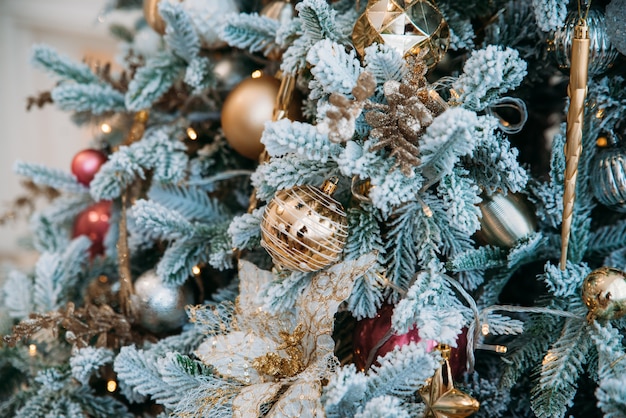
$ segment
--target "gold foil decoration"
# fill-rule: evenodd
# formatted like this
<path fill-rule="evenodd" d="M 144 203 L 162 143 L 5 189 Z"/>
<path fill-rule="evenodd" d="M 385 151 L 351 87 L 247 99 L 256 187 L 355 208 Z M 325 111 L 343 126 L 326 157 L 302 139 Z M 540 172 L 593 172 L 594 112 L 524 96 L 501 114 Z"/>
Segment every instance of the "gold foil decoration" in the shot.
<path fill-rule="evenodd" d="M 252 367 L 256 369 L 259 373 L 271 376 L 275 378 L 286 378 L 295 376 L 305 369 L 304 356 L 300 346 L 304 334 L 301 323 L 296 328 L 292 334 L 286 331 L 279 332 L 284 342 L 277 346 L 277 350 L 285 350 L 287 357 L 283 357 L 275 352 L 266 353 L 262 356 L 255 358 L 252 363 Z"/>
<path fill-rule="evenodd" d="M 261 224 L 262 239 L 261 244 L 268 252 L 277 266 L 290 270 L 309 272 L 320 270 L 338 260 L 346 241 L 348 231 L 346 214 L 342 205 L 331 196 L 336 186 L 332 181 L 326 181 L 321 188 L 305 185 L 279 191 L 266 207 Z"/>
<path fill-rule="evenodd" d="M 589 62 L 589 50 L 590 44 L 588 28 L 586 18 L 581 16 L 575 28 L 572 42 L 570 76 L 568 88 L 568 94 L 570 101 L 567 118 L 565 153 L 566 161 L 561 239 L 561 250 L 560 269 L 565 271 L 567 259 L 568 246 L 571 229 L 575 196 L 576 181 L 578 172 L 578 165 L 582 151 L 582 137 L 584 118 L 584 109 L 587 90 L 587 81 Z"/>
<path fill-rule="evenodd" d="M 608 267 L 602 267 L 593 271 L 585 278 L 582 288 L 582 298 L 589 311 L 587 317 L 590 322 L 596 319 L 608 320 L 622 318 L 626 313 L 626 273 L 620 270 Z"/>
<path fill-rule="evenodd" d="M 395 0 L 369 0 L 365 13 L 357 20 L 353 30 L 352 38 L 355 49 L 363 57 L 365 48 L 375 42 L 387 44 L 397 50 L 404 56 L 414 56 L 427 49 L 424 59 L 428 67 L 432 67 L 439 62 L 447 50 L 450 40 L 450 35 L 448 25 L 440 11 L 430 2 L 426 0 L 403 1 Z"/>
<path fill-rule="evenodd" d="M 446 345 L 439 345 L 437 348 L 441 351 L 443 362 L 441 367 L 424 387 L 419 392 L 426 406 L 425 418 L 464 418 L 473 414 L 478 411 L 480 405 L 478 401 L 469 395 L 455 388 L 453 382 L 451 368 L 449 364 L 449 360 L 451 351 L 450 347 Z"/>

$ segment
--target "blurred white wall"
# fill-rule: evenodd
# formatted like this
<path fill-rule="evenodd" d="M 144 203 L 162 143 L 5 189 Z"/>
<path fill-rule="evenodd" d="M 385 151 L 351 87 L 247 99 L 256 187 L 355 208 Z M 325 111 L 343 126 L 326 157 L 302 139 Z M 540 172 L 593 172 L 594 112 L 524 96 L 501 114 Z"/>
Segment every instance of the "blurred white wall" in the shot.
<path fill-rule="evenodd" d="M 27 112 L 25 108 L 27 97 L 49 89 L 54 86 L 55 80 L 43 71 L 33 68 L 30 63 L 31 45 L 38 43 L 45 43 L 73 59 L 80 60 L 86 57 L 104 62 L 113 60 L 117 50 L 117 41 L 108 34 L 108 25 L 113 21 L 131 22 L 132 18 L 126 14 L 110 14 L 98 19 L 107 0 L 0 0 L 0 212 L 4 212 L 11 201 L 25 192 L 19 185 L 19 178 L 11 171 L 15 160 L 34 162 L 69 171 L 71 159 L 76 152 L 89 146 L 92 138 L 91 130 L 73 125 L 69 114 L 58 110 L 52 105 Z M 21 252 L 16 245 L 16 239 L 27 232 L 25 221 L 0 226 L 0 262 L 20 256 Z"/>

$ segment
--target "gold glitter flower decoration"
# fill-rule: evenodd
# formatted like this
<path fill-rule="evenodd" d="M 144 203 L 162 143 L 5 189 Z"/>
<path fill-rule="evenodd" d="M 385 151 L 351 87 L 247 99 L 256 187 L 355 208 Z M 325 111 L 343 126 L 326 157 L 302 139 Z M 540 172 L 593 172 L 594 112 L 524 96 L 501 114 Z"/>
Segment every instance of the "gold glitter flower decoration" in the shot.
<path fill-rule="evenodd" d="M 337 364 L 332 336 L 335 314 L 339 306 L 351 293 L 354 280 L 365 273 L 376 260 L 376 254 L 367 254 L 356 260 L 344 261 L 316 274 L 309 285 L 298 299 L 295 309 L 275 314 L 267 312 L 257 300 L 258 293 L 273 279 L 272 273 L 261 269 L 246 261 L 239 261 L 240 294 L 235 305 L 235 315 L 229 334 L 211 336 L 199 346 L 196 353 L 203 362 L 214 367 L 223 377 L 240 382 L 245 387 L 233 398 L 233 417 L 324 417 L 324 412 L 320 400 L 323 381 Z"/>

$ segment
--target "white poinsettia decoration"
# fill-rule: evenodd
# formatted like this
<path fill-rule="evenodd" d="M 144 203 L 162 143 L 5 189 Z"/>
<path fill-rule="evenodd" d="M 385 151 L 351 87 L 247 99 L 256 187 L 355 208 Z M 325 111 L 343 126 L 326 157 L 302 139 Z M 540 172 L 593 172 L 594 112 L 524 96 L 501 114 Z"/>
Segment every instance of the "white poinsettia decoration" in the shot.
<path fill-rule="evenodd" d="M 340 304 L 350 295 L 355 279 L 364 274 L 376 260 L 376 254 L 368 254 L 357 259 L 339 263 L 315 275 L 298 300 L 296 307 L 292 310 L 275 314 L 268 313 L 257 300 L 257 294 L 274 278 L 271 272 L 260 269 L 251 263 L 242 260 L 239 265 L 240 293 L 236 303 L 235 314 L 230 334 L 211 336 L 199 346 L 196 353 L 203 362 L 214 367 L 225 378 L 234 379 L 245 386 L 232 402 L 234 417 L 264 416 L 273 418 L 290 417 L 324 417 L 324 412 L 320 400 L 323 379 L 328 378 L 337 361 L 333 353 L 335 345 L 332 336 L 335 314 Z"/>

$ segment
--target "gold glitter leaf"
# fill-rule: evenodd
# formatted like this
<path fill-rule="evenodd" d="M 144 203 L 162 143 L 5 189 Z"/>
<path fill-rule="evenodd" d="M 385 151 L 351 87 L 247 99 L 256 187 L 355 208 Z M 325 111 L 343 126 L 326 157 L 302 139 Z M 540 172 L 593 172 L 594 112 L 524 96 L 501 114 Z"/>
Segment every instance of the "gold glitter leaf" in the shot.
<path fill-rule="evenodd" d="M 258 417 L 262 405 L 271 401 L 278 393 L 282 387 L 282 383 L 275 383 L 270 382 L 266 383 L 261 383 L 245 387 L 233 401 L 233 418 Z"/>

